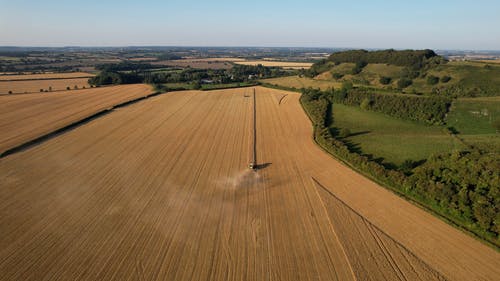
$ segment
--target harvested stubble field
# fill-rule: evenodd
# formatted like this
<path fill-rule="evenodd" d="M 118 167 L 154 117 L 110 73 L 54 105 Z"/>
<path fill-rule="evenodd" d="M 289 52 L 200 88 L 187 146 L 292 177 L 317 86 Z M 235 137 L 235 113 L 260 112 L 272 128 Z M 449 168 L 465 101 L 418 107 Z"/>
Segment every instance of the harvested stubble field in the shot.
<path fill-rule="evenodd" d="M 186 58 L 183 60 L 189 61 L 189 60 L 193 61 L 197 61 L 216 62 L 233 62 L 240 61 L 244 61 L 246 60 L 242 58 L 230 57 L 221 57 L 205 58 L 201 58 L 189 57 L 191 58 Z"/>
<path fill-rule="evenodd" d="M 256 87 L 256 140 L 258 169 L 255 173 L 246 168 L 252 153 L 253 111 L 252 88 L 199 92 L 195 91 L 175 92 L 151 98 L 109 114 L 31 149 L 0 159 L 0 279 L 10 280 L 294 280 L 495 280 L 500 274 L 500 254 L 379 186 L 333 159 L 314 144 L 311 137 L 311 126 L 299 103 L 299 94 Z"/>
<path fill-rule="evenodd" d="M 8 94 L 10 91 L 15 94 L 18 93 L 40 93 L 40 90 L 47 91 L 51 90 L 54 91 L 58 91 L 67 90 L 67 87 L 71 87 L 69 88 L 73 90 L 76 85 L 78 89 L 86 88 L 90 88 L 90 85 L 88 83 L 88 78 L 76 78 L 74 79 L 59 79 L 26 80 L 0 81 L 0 94 Z"/>
<path fill-rule="evenodd" d="M 479 62 L 486 63 L 496 64 L 500 64 L 500 59 L 495 59 L 493 60 L 479 60 Z"/>
<path fill-rule="evenodd" d="M 5 81 L 28 80 L 37 80 L 54 79 L 58 79 L 81 78 L 89 78 L 94 76 L 95 75 L 89 73 L 83 72 L 68 72 L 66 73 L 53 73 L 33 74 L 11 75 L 0 75 L 0 81 Z"/>
<path fill-rule="evenodd" d="M 0 153 L 75 122 L 83 119 L 103 110 L 124 102 L 137 98 L 145 96 L 153 92 L 150 86 L 142 84 L 135 85 L 127 85 L 89 89 L 77 91 L 66 91 L 53 93 L 14 95 L 10 95 L 0 96 Z"/>

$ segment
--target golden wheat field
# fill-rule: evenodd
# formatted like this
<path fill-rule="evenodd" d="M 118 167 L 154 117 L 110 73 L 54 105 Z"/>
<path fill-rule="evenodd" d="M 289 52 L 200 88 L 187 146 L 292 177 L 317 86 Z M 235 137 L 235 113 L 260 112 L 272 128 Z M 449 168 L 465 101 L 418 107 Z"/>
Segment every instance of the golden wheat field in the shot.
<path fill-rule="evenodd" d="M 153 92 L 152 87 L 142 84 L 137 85 L 125 85 L 109 87 L 87 89 L 79 91 L 65 91 L 53 93 L 13 95 L 8 95 L 0 96 L 0 153 L 21 144 L 80 120 L 98 112 L 123 102 L 147 95 Z"/>
<path fill-rule="evenodd" d="M 479 60 L 479 62 L 487 63 L 496 64 L 500 64 L 500 59 L 493 59 L 491 60 Z"/>
<path fill-rule="evenodd" d="M 229 62 L 244 61 L 246 60 L 242 58 L 230 57 L 219 57 L 207 58 L 203 58 L 189 57 L 191 58 L 186 58 L 182 60 L 191 61 L 196 61 L 201 62 L 199 61 L 212 62 Z"/>
<path fill-rule="evenodd" d="M 10 92 L 14 94 L 19 93 L 41 93 L 41 90 L 46 91 L 62 91 L 67 90 L 67 87 L 70 87 L 70 89 L 74 90 L 76 85 L 76 89 L 89 88 L 91 87 L 88 83 L 88 78 L 74 78 L 70 79 L 53 79 L 31 80 L 22 80 L 4 81 L 0 81 L 0 94 L 7 94 Z"/>
<path fill-rule="evenodd" d="M 113 112 L 31 148 L 0 159 L 0 280 L 497 280 L 500 275 L 500 254 L 353 171 L 324 152 L 312 142 L 312 125 L 299 104 L 299 94 L 257 87 L 225 90 L 173 92 L 150 98 Z M 256 151 L 257 171 L 246 168 Z M 51 107 L 36 113 L 51 112 Z"/>
<path fill-rule="evenodd" d="M 95 75 L 89 73 L 83 72 L 68 72 L 66 73 L 51 73 L 33 74 L 11 75 L 0 75 L 0 81 L 5 81 L 28 80 L 32 80 L 53 79 L 58 79 L 81 78 L 89 78 L 94 76 Z"/>

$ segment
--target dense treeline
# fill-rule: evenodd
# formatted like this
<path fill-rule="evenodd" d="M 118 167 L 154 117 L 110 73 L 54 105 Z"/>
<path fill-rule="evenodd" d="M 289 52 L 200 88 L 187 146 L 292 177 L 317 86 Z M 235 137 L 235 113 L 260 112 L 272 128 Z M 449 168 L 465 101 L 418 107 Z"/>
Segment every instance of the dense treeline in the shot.
<path fill-rule="evenodd" d="M 10 65 L 0 66 L 0 72 L 20 72 L 18 73 L 30 71 L 31 72 L 45 72 L 49 71 L 54 72 L 66 72 L 79 71 L 79 67 L 83 67 L 83 65 L 63 66 L 59 66 L 36 64 L 32 64 L 28 62 L 25 62 L 22 67 L 13 65 Z"/>
<path fill-rule="evenodd" d="M 218 83 L 246 82 L 260 78 L 272 78 L 288 74 L 289 72 L 277 67 L 265 67 L 261 65 L 255 66 L 239 65 L 235 65 L 230 69 L 194 69 L 190 68 L 179 70 L 159 71 L 155 72 L 151 65 L 140 63 L 125 62 L 123 63 L 102 65 L 98 68 L 102 71 L 96 76 L 89 80 L 89 84 L 94 85 L 122 84 L 139 83 L 159 84 L 168 83 L 192 83 L 201 84 L 205 82 Z"/>
<path fill-rule="evenodd" d="M 170 53 L 163 53 L 157 56 L 158 60 L 178 60 L 182 59 L 182 56 Z"/>
<path fill-rule="evenodd" d="M 136 73 L 111 72 L 105 71 L 89 79 L 88 84 L 96 86 L 107 85 L 116 84 L 114 85 L 121 84 L 128 84 L 143 83 L 143 77 Z"/>
<path fill-rule="evenodd" d="M 394 117 L 410 120 L 419 121 L 434 124 L 440 124 L 444 123 L 445 118 L 451 104 L 451 100 L 447 98 L 432 96 L 426 97 L 384 93 L 378 93 L 371 89 L 363 88 L 355 88 L 349 89 L 344 88 L 339 90 L 330 90 L 325 93 L 328 98 L 333 102 L 353 106 L 360 106 L 364 109 L 384 113 Z M 305 89 L 306 92 L 315 90 L 310 89 Z"/>
<path fill-rule="evenodd" d="M 316 90 L 304 90 L 300 100 L 313 124 L 315 141 L 328 152 L 341 159 L 395 191 L 415 201 L 471 232 L 500 247 L 499 235 L 500 231 L 500 159 L 498 153 L 486 153 L 474 148 L 463 151 L 435 155 L 422 164 L 413 163 L 404 169 L 391 169 L 373 161 L 368 157 L 353 151 L 340 139 L 336 138 L 329 123 L 332 107 L 332 99 L 330 94 Z"/>
<path fill-rule="evenodd" d="M 144 71 L 153 68 L 152 64 L 132 62 L 125 61 L 125 62 L 105 64 L 97 65 L 95 69 L 100 70 L 100 73 L 92 78 L 89 79 L 89 84 L 97 86 L 103 85 L 120 84 L 125 84 L 144 83 Z"/>
<path fill-rule="evenodd" d="M 357 50 L 353 50 L 334 53 L 329 56 L 328 60 L 335 63 L 357 63 L 361 62 L 368 63 L 380 63 L 411 67 L 417 69 L 422 68 L 427 63 L 429 59 L 436 57 L 437 58 L 439 57 L 433 50 L 406 50 L 398 51 L 391 49 L 388 50 L 375 51 Z"/>
<path fill-rule="evenodd" d="M 235 65 L 230 69 L 185 69 L 181 71 L 174 71 L 153 73 L 149 72 L 144 74 L 145 79 L 145 83 L 173 83 L 196 82 L 202 82 L 202 80 L 209 80 L 215 83 L 245 82 L 259 78 L 268 78 L 281 76 L 289 73 L 277 67 L 265 67 L 261 65 L 255 66 L 239 65 Z"/>
<path fill-rule="evenodd" d="M 331 125 L 327 123 L 327 115 L 329 111 L 329 107 L 331 107 L 331 103 L 324 97 L 320 91 L 316 90 L 311 91 L 303 92 L 301 99 L 302 103 L 309 115 L 313 122 L 313 125 L 318 127 L 321 130 Z"/>
<path fill-rule="evenodd" d="M 148 63 L 133 62 L 129 61 L 125 61 L 123 62 L 117 63 L 101 64 L 96 66 L 95 68 L 100 71 L 108 72 L 129 71 L 137 71 L 151 69 L 152 69 L 156 67 Z"/>
<path fill-rule="evenodd" d="M 498 153 L 487 153 L 474 148 L 468 151 L 456 151 L 451 153 L 433 156 L 414 170 L 407 183 L 407 189 L 411 191 L 427 201 L 434 203 L 449 214 L 460 219 L 464 224 L 472 225 L 479 230 L 498 238 L 500 231 L 500 159 Z"/>
<path fill-rule="evenodd" d="M 432 93 L 435 94 L 444 95 L 452 97 L 465 97 L 498 96 L 500 92 L 500 83 L 493 80 L 497 77 L 486 80 L 481 81 L 475 80 L 474 85 L 470 78 L 465 81 L 467 79 L 463 79 L 457 83 L 450 86 L 439 86 L 432 89 Z"/>
<path fill-rule="evenodd" d="M 166 83 L 176 83 L 195 82 L 199 82 L 204 79 L 213 81 L 217 83 L 227 83 L 231 81 L 230 77 L 226 75 L 225 70 L 211 70 L 193 69 L 189 68 L 181 71 L 155 72 L 149 72 L 144 74 L 144 82 L 147 83 L 157 84 Z"/>

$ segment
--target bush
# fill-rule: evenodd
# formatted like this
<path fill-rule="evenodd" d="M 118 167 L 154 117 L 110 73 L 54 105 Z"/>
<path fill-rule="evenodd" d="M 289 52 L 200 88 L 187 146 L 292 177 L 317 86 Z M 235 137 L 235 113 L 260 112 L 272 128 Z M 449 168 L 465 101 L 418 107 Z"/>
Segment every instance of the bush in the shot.
<path fill-rule="evenodd" d="M 337 80 L 342 78 L 344 75 L 339 73 L 332 73 L 332 77 Z"/>
<path fill-rule="evenodd" d="M 427 76 L 427 84 L 430 85 L 434 85 L 438 84 L 440 79 L 438 79 L 440 78 L 432 75 L 428 75 L 430 76 Z"/>
<path fill-rule="evenodd" d="M 494 128 L 495 128 L 497 133 L 500 132 L 500 118 L 496 118 L 496 120 L 492 122 L 494 123 L 492 124 Z"/>
<path fill-rule="evenodd" d="M 447 133 L 451 135 L 455 135 L 459 134 L 459 132 L 455 127 L 451 126 L 450 126 L 446 128 Z"/>
<path fill-rule="evenodd" d="M 70 90 L 71 89 L 68 85 L 66 88 L 66 90 Z"/>
<path fill-rule="evenodd" d="M 442 83 L 446 83 L 450 81 L 452 79 L 450 78 L 452 77 L 448 76 L 444 75 L 446 76 L 441 77 L 440 82 Z"/>
<path fill-rule="evenodd" d="M 339 133 L 339 135 L 341 138 L 345 138 L 350 136 L 351 135 L 351 131 L 347 128 L 342 128 Z"/>
<path fill-rule="evenodd" d="M 382 76 L 381 78 L 380 76 L 379 82 L 383 85 L 387 85 L 391 83 L 392 79 L 390 77 Z"/>
<path fill-rule="evenodd" d="M 365 61 L 357 61 L 355 65 L 351 71 L 351 74 L 355 75 L 360 73 L 362 70 L 367 64 Z"/>
<path fill-rule="evenodd" d="M 347 90 L 351 90 L 353 87 L 353 83 L 349 81 L 346 81 L 342 83 L 342 89 Z"/>
<path fill-rule="evenodd" d="M 364 110 L 368 110 L 370 108 L 371 104 L 371 100 L 367 98 L 363 99 L 363 100 L 360 105 L 360 108 Z"/>
<path fill-rule="evenodd" d="M 193 83 L 193 88 L 194 90 L 198 90 L 202 88 L 201 83 L 197 81 L 198 82 Z"/>
<path fill-rule="evenodd" d="M 417 166 L 418 166 L 418 163 L 410 159 L 407 159 L 400 165 L 399 170 L 408 175 L 411 174 L 412 170 Z"/>
<path fill-rule="evenodd" d="M 406 88 L 411 85 L 413 84 L 411 83 L 413 83 L 411 79 L 406 78 L 403 78 L 399 79 L 397 84 L 400 89 L 402 89 Z"/>
<path fill-rule="evenodd" d="M 410 68 L 404 68 L 401 74 L 401 78 L 415 79 L 419 77 L 420 76 L 420 72 Z"/>
<path fill-rule="evenodd" d="M 12 94 L 13 92 L 12 91 L 8 91 L 8 94 Z"/>

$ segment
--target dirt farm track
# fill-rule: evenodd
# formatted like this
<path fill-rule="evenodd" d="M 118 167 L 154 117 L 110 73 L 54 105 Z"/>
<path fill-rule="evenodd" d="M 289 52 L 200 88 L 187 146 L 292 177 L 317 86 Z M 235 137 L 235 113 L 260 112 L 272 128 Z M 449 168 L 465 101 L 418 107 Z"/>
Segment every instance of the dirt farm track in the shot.
<path fill-rule="evenodd" d="M 500 254 L 351 170 L 325 153 L 313 143 L 310 122 L 299 104 L 299 94 L 257 87 L 255 102 L 256 154 L 258 169 L 255 173 L 246 168 L 253 151 L 254 105 L 253 88 L 198 92 L 192 91 L 166 93 L 119 109 L 36 146 L 0 159 L 0 280 L 497 280 L 500 275 Z"/>

